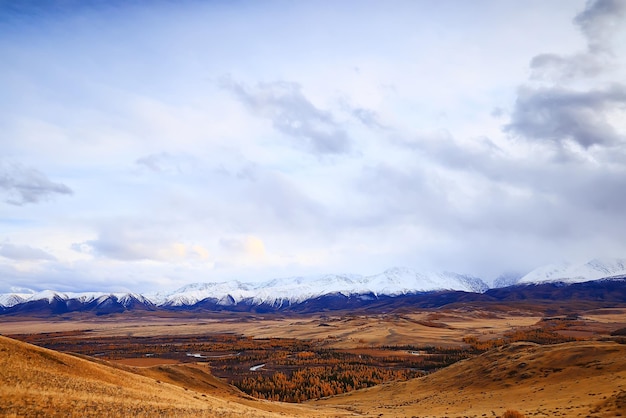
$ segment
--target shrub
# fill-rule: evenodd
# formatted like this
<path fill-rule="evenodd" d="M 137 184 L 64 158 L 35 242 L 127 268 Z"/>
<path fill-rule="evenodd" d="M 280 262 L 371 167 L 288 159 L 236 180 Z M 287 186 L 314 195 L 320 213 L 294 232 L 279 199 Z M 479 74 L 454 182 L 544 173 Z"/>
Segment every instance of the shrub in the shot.
<path fill-rule="evenodd" d="M 503 418 L 525 418 L 525 416 L 521 413 L 515 410 L 507 410 L 502 417 Z"/>

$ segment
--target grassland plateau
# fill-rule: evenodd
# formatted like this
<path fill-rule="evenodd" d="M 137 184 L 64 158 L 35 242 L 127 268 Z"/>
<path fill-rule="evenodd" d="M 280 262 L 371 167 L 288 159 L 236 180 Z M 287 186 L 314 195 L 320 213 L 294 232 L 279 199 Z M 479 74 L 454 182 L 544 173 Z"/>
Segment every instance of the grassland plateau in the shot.
<path fill-rule="evenodd" d="M 526 416 L 573 416 L 612 417 L 626 414 L 626 347 L 623 336 L 626 325 L 626 311 L 620 307 L 591 309 L 548 316 L 544 310 L 520 304 L 515 308 L 501 309 L 460 306 L 441 309 L 425 309 L 395 313 L 363 314 L 341 312 L 299 315 L 261 315 L 245 313 L 143 315 L 123 314 L 101 316 L 79 315 L 52 318 L 4 317 L 0 324 L 0 408 L 1 416 L 282 416 L 501 417 L 510 409 Z"/>

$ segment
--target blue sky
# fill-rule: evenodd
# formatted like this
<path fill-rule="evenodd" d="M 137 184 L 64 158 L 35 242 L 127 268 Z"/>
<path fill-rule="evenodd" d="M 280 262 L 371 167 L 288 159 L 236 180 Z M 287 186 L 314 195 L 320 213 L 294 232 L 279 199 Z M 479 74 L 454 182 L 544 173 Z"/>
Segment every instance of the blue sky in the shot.
<path fill-rule="evenodd" d="M 393 266 L 463 272 L 490 279 L 505 271 L 523 272 L 552 261 L 626 256 L 626 216 L 626 3 L 618 0 L 578 1 L 393 1 L 389 2 L 187 1 L 179 2 L 31 1 L 0 0 L 0 289 L 20 288 L 70 290 L 135 290 L 172 289 L 191 282 L 232 280 L 254 281 L 284 276 L 342 272 L 372 274 Z"/>

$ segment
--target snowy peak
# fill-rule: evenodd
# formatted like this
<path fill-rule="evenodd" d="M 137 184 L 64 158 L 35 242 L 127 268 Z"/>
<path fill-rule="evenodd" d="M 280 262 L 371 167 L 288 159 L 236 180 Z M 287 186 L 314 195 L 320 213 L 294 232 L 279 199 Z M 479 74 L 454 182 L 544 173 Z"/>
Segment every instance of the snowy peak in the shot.
<path fill-rule="evenodd" d="M 27 299 L 30 300 L 47 300 L 50 304 L 55 300 L 67 300 L 68 296 L 63 293 L 50 290 L 45 290 L 34 294 Z"/>
<path fill-rule="evenodd" d="M 333 274 L 315 276 L 278 278 L 263 282 L 248 283 L 235 280 L 220 282 L 189 284 L 173 292 L 148 294 L 91 292 L 77 293 L 48 290 L 37 292 L 19 288 L 19 292 L 0 294 L 0 312 L 18 311 L 21 305 L 30 305 L 34 309 L 44 309 L 48 305 L 53 307 L 55 313 L 72 312 L 78 310 L 91 310 L 99 314 L 118 312 L 133 309 L 152 310 L 158 308 L 173 309 L 202 306 L 208 309 L 230 307 L 237 309 L 262 307 L 279 309 L 326 297 L 362 300 L 379 299 L 383 296 L 394 297 L 406 295 L 413 296 L 435 291 L 460 291 L 480 294 L 488 291 L 489 287 L 484 281 L 477 277 L 450 272 L 418 272 L 408 268 L 396 267 L 375 275 Z M 595 259 L 582 264 L 568 263 L 554 264 L 537 268 L 519 279 L 520 275 L 502 275 L 493 282 L 495 288 L 519 284 L 561 282 L 570 284 L 612 277 L 626 277 L 626 259 Z"/>
<path fill-rule="evenodd" d="M 518 283 L 522 284 L 551 282 L 560 281 L 567 283 L 576 283 L 616 276 L 622 276 L 626 275 L 626 260 L 617 258 L 611 259 L 594 259 L 585 263 L 571 263 L 565 262 L 543 266 L 532 271 L 520 279 Z"/>
<path fill-rule="evenodd" d="M 604 277 L 608 277 L 617 275 L 621 275 L 625 274 L 626 270 L 626 259 L 594 259 L 585 264 L 587 267 L 602 274 Z"/>
<path fill-rule="evenodd" d="M 511 286 L 516 285 L 524 275 L 520 273 L 514 272 L 507 272 L 500 275 L 494 279 L 492 287 L 495 288 L 499 288 Z"/>
<path fill-rule="evenodd" d="M 422 273 L 407 268 L 395 267 L 378 274 L 367 276 L 344 274 L 281 278 L 255 283 L 248 283 L 237 281 L 189 284 L 171 293 L 156 293 L 149 295 L 93 292 L 77 293 L 64 293 L 48 290 L 36 293 L 8 294 L 0 295 L 0 306 L 7 308 L 23 303 L 44 300 L 49 302 L 93 304 L 97 306 L 121 305 L 126 308 L 137 305 L 173 307 L 191 306 L 203 301 L 210 301 L 222 306 L 230 306 L 239 304 L 281 306 L 295 304 L 326 295 L 339 294 L 346 296 L 361 295 L 381 295 L 394 296 L 442 290 L 453 290 L 482 293 L 489 288 L 480 278 L 450 272 Z"/>
<path fill-rule="evenodd" d="M 33 293 L 16 293 L 0 294 L 0 307 L 9 308 L 23 303 L 41 301 L 45 301 L 49 303 L 58 302 L 62 303 L 77 302 L 83 304 L 95 303 L 96 306 L 102 306 L 108 304 L 117 304 L 126 307 L 136 304 L 148 304 L 152 305 L 152 302 L 142 295 L 131 293 L 118 293 L 86 292 L 79 293 L 69 292 L 58 292 L 49 290 Z"/>
<path fill-rule="evenodd" d="M 458 290 L 470 292 L 483 292 L 489 288 L 481 279 L 475 277 L 446 272 L 442 273 L 419 273 L 406 268 L 392 268 L 382 273 L 370 276 L 350 275 L 324 275 L 320 276 L 283 278 L 257 283 L 244 283 L 237 281 L 214 283 L 198 283 L 185 286 L 172 293 L 153 299 L 156 304 L 168 306 L 189 306 L 208 299 L 224 306 L 245 301 L 255 304 L 281 305 L 285 303 L 300 303 L 306 300 L 330 294 L 357 295 L 371 294 L 392 296 L 440 290 Z"/>
<path fill-rule="evenodd" d="M 440 290 L 457 290 L 471 292 L 484 292 L 488 287 L 481 279 L 471 276 L 449 272 L 419 273 L 407 268 L 392 268 L 378 275 L 367 277 L 366 282 L 370 284 L 372 288 L 379 288 L 377 293 L 392 294 L 403 294 L 417 292 L 422 292 Z"/>
<path fill-rule="evenodd" d="M 25 301 L 24 295 L 17 294 L 13 293 L 8 293 L 10 294 L 0 294 L 0 307 L 5 307 L 9 308 L 22 303 Z"/>

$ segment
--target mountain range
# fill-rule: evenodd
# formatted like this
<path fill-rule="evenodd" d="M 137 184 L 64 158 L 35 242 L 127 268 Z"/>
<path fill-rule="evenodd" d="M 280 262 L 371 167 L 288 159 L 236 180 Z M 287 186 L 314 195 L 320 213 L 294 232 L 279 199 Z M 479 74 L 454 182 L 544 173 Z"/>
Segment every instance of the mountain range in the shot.
<path fill-rule="evenodd" d="M 626 259 L 595 259 L 582 264 L 562 263 L 540 267 L 523 276 L 514 274 L 502 275 L 490 285 L 478 277 L 450 272 L 430 273 L 421 273 L 405 268 L 393 268 L 379 274 L 367 276 L 349 274 L 283 278 L 254 283 L 246 283 L 234 280 L 226 282 L 189 284 L 175 291 L 167 293 L 156 292 L 148 294 L 128 293 L 85 292 L 78 293 L 47 290 L 39 292 L 20 292 L 0 294 L 0 314 L 36 312 L 61 313 L 80 311 L 90 311 L 100 314 L 105 314 L 130 310 L 156 310 L 160 309 L 179 310 L 192 309 L 250 311 L 258 312 L 284 310 L 326 310 L 360 306 L 378 301 L 410 297 L 415 303 L 436 304 L 449 303 L 458 297 L 471 298 L 466 294 L 485 295 L 483 299 L 488 297 L 507 298 L 499 289 L 546 285 L 573 285 L 601 279 L 622 279 L 626 277 Z"/>

